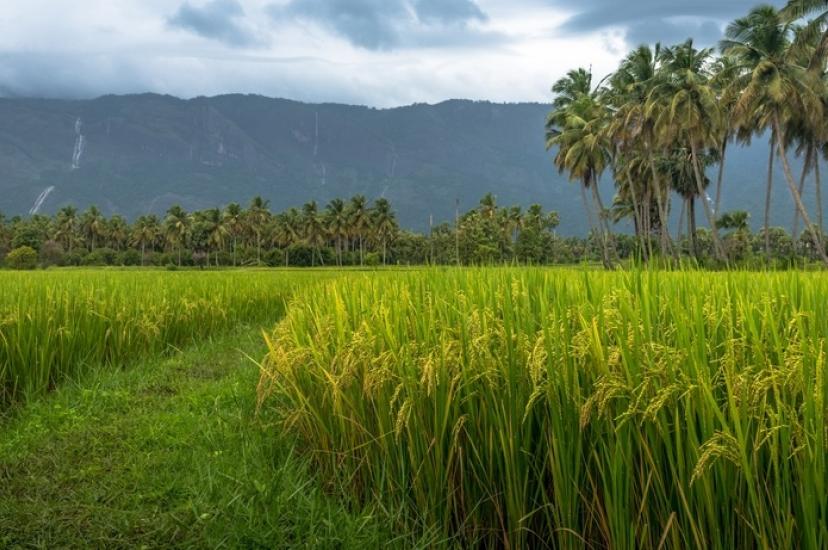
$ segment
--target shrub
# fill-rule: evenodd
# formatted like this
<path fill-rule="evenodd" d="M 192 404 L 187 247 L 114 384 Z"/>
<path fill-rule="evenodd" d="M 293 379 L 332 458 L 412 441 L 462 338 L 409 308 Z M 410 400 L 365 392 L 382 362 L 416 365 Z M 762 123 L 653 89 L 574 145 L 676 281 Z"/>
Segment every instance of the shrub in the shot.
<path fill-rule="evenodd" d="M 6 265 L 12 269 L 25 270 L 34 269 L 37 265 L 38 256 L 36 251 L 32 248 L 28 246 L 24 246 L 13 249 L 6 257 L 5 260 Z"/>
<path fill-rule="evenodd" d="M 109 248 L 96 248 L 84 258 L 83 264 L 89 266 L 106 266 L 115 264 L 116 252 Z"/>
<path fill-rule="evenodd" d="M 275 248 L 269 250 L 263 254 L 263 259 L 266 264 L 271 267 L 276 267 L 283 266 L 285 257 L 284 252 L 280 249 Z"/>
<path fill-rule="evenodd" d="M 117 254 L 115 261 L 116 265 L 127 266 L 136 266 L 140 265 L 141 261 L 141 255 L 140 251 L 133 249 L 128 249 Z"/>
<path fill-rule="evenodd" d="M 375 252 L 371 252 L 364 255 L 364 265 L 374 267 L 381 265 L 381 255 Z"/>
<path fill-rule="evenodd" d="M 11 245 L 13 249 L 25 247 L 29 247 L 38 251 L 46 239 L 44 229 L 31 224 L 21 224 L 16 229 L 13 236 Z"/>
<path fill-rule="evenodd" d="M 50 240 L 45 242 L 41 247 L 39 255 L 41 264 L 46 267 L 64 265 L 65 253 L 61 244 L 55 241 Z"/>
<path fill-rule="evenodd" d="M 64 256 L 63 261 L 63 265 L 70 266 L 79 266 L 83 265 L 87 252 L 83 250 L 74 249 L 67 252 Z"/>

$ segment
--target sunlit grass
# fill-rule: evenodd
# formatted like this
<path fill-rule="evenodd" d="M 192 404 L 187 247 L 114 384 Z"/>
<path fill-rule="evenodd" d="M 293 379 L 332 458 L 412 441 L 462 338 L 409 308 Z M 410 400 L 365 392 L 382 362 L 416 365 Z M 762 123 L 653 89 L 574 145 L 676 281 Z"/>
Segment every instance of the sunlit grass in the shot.
<path fill-rule="evenodd" d="M 828 543 L 825 342 L 828 331 L 828 279 L 822 274 L 785 273 L 599 272 L 499 269 L 358 276 L 297 291 L 285 319 L 268 338 L 269 352 L 260 384 L 260 400 L 280 409 L 286 426 L 301 437 L 324 477 L 348 496 L 361 503 L 378 500 L 390 509 L 409 508 L 412 524 L 439 529 L 459 546 L 477 542 L 504 547 L 723 548 L 824 548 Z"/>

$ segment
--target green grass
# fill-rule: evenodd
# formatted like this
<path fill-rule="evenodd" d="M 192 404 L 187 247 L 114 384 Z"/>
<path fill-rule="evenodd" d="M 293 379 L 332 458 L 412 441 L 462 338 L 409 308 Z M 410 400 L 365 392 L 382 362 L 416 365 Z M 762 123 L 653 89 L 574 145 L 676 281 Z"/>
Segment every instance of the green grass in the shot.
<path fill-rule="evenodd" d="M 472 269 L 358 277 L 300 289 L 290 304 L 287 317 L 272 333 L 259 393 L 263 403 L 283 416 L 283 427 L 300 437 L 302 455 L 312 460 L 327 482 L 357 507 L 372 503 L 409 513 L 397 515 L 399 530 L 431 527 L 458 545 L 644 548 L 825 548 L 828 544 L 828 434 L 825 365 L 828 324 L 828 277 L 822 273 L 615 272 L 527 269 Z"/>
<path fill-rule="evenodd" d="M 88 368 L 103 365 L 117 365 L 159 355 L 233 328 L 242 323 L 257 323 L 276 318 L 284 311 L 284 302 L 296 287 L 331 275 L 320 272 L 304 274 L 276 271 L 179 272 L 73 270 L 26 273 L 0 272 L 0 408 L 54 388 L 66 379 L 81 375 Z"/>
<path fill-rule="evenodd" d="M 292 438 L 279 432 L 271 415 L 257 416 L 255 388 L 260 370 L 247 356 L 260 357 L 266 352 L 259 329 L 251 328 L 202 342 L 167 358 L 146 360 L 127 369 L 99 368 L 10 414 L 0 424 L 0 548 L 373 548 L 388 544 L 396 547 L 417 546 L 414 541 L 391 532 L 371 509 L 348 509 L 321 491 L 319 482 L 294 450 Z"/>

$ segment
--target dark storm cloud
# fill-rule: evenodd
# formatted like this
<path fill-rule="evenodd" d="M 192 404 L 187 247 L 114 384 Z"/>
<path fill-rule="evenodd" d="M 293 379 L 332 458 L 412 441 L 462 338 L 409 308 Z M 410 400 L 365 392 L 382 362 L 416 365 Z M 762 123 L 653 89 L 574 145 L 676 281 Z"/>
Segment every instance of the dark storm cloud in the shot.
<path fill-rule="evenodd" d="M 217 40 L 226 44 L 239 47 L 255 45 L 258 41 L 256 37 L 243 26 L 244 10 L 238 0 L 212 0 L 202 5 L 198 6 L 186 1 L 181 5 L 176 13 L 167 20 L 170 25 L 193 32 L 205 38 Z"/>
<path fill-rule="evenodd" d="M 273 17 L 297 17 L 313 21 L 346 38 L 354 44 L 369 49 L 388 49 L 396 45 L 399 39 L 397 25 L 409 15 L 403 2 L 396 0 L 293 0 L 285 7 L 274 6 L 271 10 Z"/>
<path fill-rule="evenodd" d="M 356 46 L 373 50 L 390 50 L 398 47 L 461 44 L 479 41 L 479 33 L 468 28 L 467 24 L 475 20 L 484 21 L 488 18 L 473 0 L 292 0 L 286 5 L 275 5 L 270 8 L 271 15 L 276 19 L 297 18 L 313 22 L 346 39 Z"/>
<path fill-rule="evenodd" d="M 608 0 L 581 0 L 575 7 L 570 0 L 550 0 L 551 5 L 577 12 L 562 25 L 563 30 L 574 33 L 582 33 L 611 28 L 622 28 L 629 43 L 678 42 L 692 36 L 700 44 L 711 45 L 721 38 L 722 29 L 730 21 L 745 14 L 757 4 L 757 0 L 638 0 L 630 1 Z M 779 8 L 785 4 L 785 0 L 771 0 L 767 2 Z"/>
<path fill-rule="evenodd" d="M 80 57 L 61 53 L 5 52 L 0 54 L 0 97 L 37 97 L 75 99 L 92 97 L 106 93 L 129 93 L 138 90 L 145 90 L 149 79 L 142 73 L 141 64 L 132 59 L 124 58 L 114 59 L 109 56 L 88 56 Z"/>

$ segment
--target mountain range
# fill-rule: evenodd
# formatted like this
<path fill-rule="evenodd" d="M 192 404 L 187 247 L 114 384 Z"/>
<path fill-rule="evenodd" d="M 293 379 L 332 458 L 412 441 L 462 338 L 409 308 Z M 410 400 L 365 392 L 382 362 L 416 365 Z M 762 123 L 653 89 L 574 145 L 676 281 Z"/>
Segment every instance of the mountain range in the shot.
<path fill-rule="evenodd" d="M 119 213 L 131 219 L 143 213 L 161 214 L 175 203 L 189 210 L 223 205 L 232 201 L 245 203 L 258 194 L 269 200 L 273 211 L 300 205 L 312 199 L 323 204 L 332 198 L 364 194 L 371 200 L 383 196 L 391 201 L 403 226 L 417 231 L 454 217 L 455 208 L 468 209 L 489 191 L 504 205 L 538 203 L 561 214 L 560 233 L 582 235 L 587 232 L 587 221 L 576 185 L 557 172 L 544 145 L 544 126 L 549 104 L 501 104 L 458 100 L 388 109 L 332 104 L 313 104 L 249 95 L 229 95 L 185 100 L 153 93 L 82 100 L 0 98 L 0 213 L 22 216 L 31 212 L 52 213 L 66 204 L 83 209 L 94 203 L 106 214 Z M 768 149 L 765 140 L 757 139 L 751 147 L 732 147 L 727 164 L 723 208 L 749 210 L 754 228 L 761 223 Z M 793 205 L 779 170 L 773 200 L 773 224 L 789 227 Z M 603 182 L 605 203 L 612 200 L 612 184 Z M 814 205 L 811 185 L 805 195 L 807 204 Z"/>

